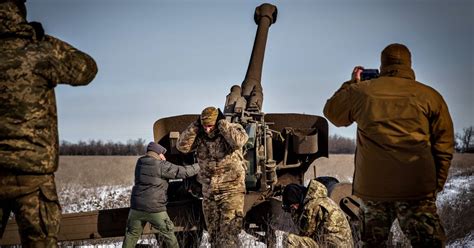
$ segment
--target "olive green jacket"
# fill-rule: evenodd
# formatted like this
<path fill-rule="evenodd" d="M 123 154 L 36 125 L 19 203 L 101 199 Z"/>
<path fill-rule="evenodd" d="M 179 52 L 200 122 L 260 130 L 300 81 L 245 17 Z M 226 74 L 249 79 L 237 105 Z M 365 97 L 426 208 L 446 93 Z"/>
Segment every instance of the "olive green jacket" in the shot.
<path fill-rule="evenodd" d="M 60 40 L 47 35 L 43 36 L 40 31 L 31 25 L 12 2 L 2 2 L 0 6 L 0 143 L 0 170 L 7 170 L 19 172 L 23 174 L 44 174 L 56 171 L 58 163 L 58 137 L 56 104 L 54 88 L 57 84 L 85 85 L 92 81 L 97 72 L 96 64 L 91 57 Z"/>
<path fill-rule="evenodd" d="M 324 115 L 336 126 L 348 126 L 354 122 L 357 122 L 357 147 L 355 160 L 354 187 L 354 194 L 366 200 L 404 200 L 421 199 L 428 196 L 433 196 L 437 191 L 441 191 L 446 181 L 454 149 L 454 138 L 453 125 L 446 103 L 438 92 L 430 87 L 416 81 L 414 73 L 408 66 L 392 65 L 387 68 L 382 68 L 380 78 L 359 82 L 351 81 L 345 82 L 339 90 L 328 100 L 324 108 Z"/>

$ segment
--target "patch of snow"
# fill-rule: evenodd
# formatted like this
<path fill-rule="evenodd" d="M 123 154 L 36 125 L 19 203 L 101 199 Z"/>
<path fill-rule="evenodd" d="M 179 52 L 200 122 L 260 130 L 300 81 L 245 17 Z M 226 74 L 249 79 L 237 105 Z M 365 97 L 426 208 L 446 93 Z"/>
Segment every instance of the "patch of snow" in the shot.
<path fill-rule="evenodd" d="M 129 207 L 129 200 L 131 192 L 131 186 L 120 185 L 114 186 L 106 186 L 94 188 L 84 188 L 79 185 L 68 185 L 59 190 L 59 195 L 63 210 L 63 213 L 72 213 L 94 211 L 96 210 Z M 438 208 L 442 208 L 446 204 L 454 205 L 464 193 L 472 194 L 474 187 L 474 176 L 458 176 L 449 178 L 443 191 L 438 194 L 437 201 Z M 243 247 L 256 248 L 263 248 L 267 246 L 260 242 L 254 237 L 244 232 L 239 235 Z M 448 247 L 452 248 L 457 247 L 474 247 L 474 229 L 466 237 L 451 242 Z M 73 247 L 95 247 L 100 248 L 121 247 L 122 242 L 115 242 L 110 244 L 99 244 L 78 246 L 76 245 Z M 210 248 L 207 232 L 204 232 L 199 248 Z M 156 244 L 153 238 L 139 240 L 140 244 Z M 282 247 L 282 237 L 281 233 L 277 232 L 277 247 Z M 463 201 L 471 201 L 474 199 L 463 199 Z M 394 241 L 398 238 L 403 239 L 402 237 L 396 237 Z M 347 181 L 353 181 L 349 177 Z M 305 183 L 306 185 L 309 181 L 308 179 Z"/>
<path fill-rule="evenodd" d="M 446 183 L 443 191 L 438 194 L 437 199 L 437 203 L 439 207 L 445 204 L 450 204 L 458 199 L 460 194 L 465 193 L 471 194 L 474 189 L 474 184 L 472 183 L 474 180 L 474 176 L 458 176 L 449 179 Z M 463 199 L 468 201 L 473 199 Z"/>
<path fill-rule="evenodd" d="M 474 247 L 474 230 L 470 230 L 472 231 L 465 237 L 461 239 L 456 240 L 452 242 L 447 245 L 448 248 L 455 248 L 464 247 L 468 248 L 470 247 Z"/>
<path fill-rule="evenodd" d="M 62 206 L 62 213 L 73 213 L 86 212 L 105 209 L 119 208 L 128 207 L 132 187 L 119 185 L 111 186 L 105 186 L 93 188 L 83 188 L 78 185 L 68 185 L 60 190 L 59 199 Z"/>

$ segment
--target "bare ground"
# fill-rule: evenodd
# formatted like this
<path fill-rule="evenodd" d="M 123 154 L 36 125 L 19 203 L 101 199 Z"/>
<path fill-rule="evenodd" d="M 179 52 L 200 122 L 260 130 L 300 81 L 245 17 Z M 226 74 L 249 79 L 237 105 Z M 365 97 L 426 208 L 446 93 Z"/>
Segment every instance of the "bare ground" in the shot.
<path fill-rule="evenodd" d="M 87 188 L 92 187 L 118 185 L 133 185 L 134 169 L 138 156 L 61 156 L 59 162 L 59 168 L 56 174 L 57 183 L 59 188 L 67 184 L 79 184 Z M 354 169 L 354 156 L 351 154 L 340 154 L 336 155 L 330 155 L 330 158 L 320 158 L 315 161 L 305 174 L 305 178 L 314 178 L 314 171 L 313 167 L 316 167 L 316 176 L 331 176 L 336 178 L 342 182 L 352 182 L 352 177 Z"/>
<path fill-rule="evenodd" d="M 318 159 L 312 164 L 308 170 L 305 175 L 305 179 L 315 178 L 315 174 L 317 176 L 329 176 L 334 177 L 341 182 L 352 182 L 352 179 L 354 171 L 354 154 L 343 154 L 331 155 L 327 158 L 323 157 Z"/>
<path fill-rule="evenodd" d="M 56 179 L 58 188 L 62 188 L 65 184 L 75 184 L 80 185 L 86 188 L 103 186 L 122 185 L 132 185 L 134 178 L 134 172 L 136 161 L 139 156 L 61 156 L 59 160 L 59 168 L 56 174 Z"/>
<path fill-rule="evenodd" d="M 61 156 L 59 161 L 60 165 L 56 175 L 58 186 L 74 183 L 83 185 L 85 187 L 107 186 L 116 185 L 129 185 L 133 184 L 133 180 L 135 164 L 138 156 Z M 316 168 L 316 176 L 331 176 L 336 178 L 342 182 L 352 182 L 354 167 L 354 154 L 332 154 L 327 158 L 320 158 L 315 161 L 305 174 L 305 179 L 314 178 L 314 168 Z M 449 176 L 474 175 L 474 154 L 455 154 Z"/>

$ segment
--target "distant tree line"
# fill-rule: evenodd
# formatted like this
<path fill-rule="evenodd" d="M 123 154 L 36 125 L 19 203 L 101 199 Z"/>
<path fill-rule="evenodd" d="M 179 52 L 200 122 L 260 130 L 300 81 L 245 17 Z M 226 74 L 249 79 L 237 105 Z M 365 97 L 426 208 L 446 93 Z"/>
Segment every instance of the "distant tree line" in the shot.
<path fill-rule="evenodd" d="M 356 144 L 355 139 L 341 136 L 340 136 L 336 134 L 329 136 L 329 153 L 334 154 L 354 154 L 355 152 Z"/>
<path fill-rule="evenodd" d="M 65 141 L 61 141 L 59 151 L 60 155 L 85 155 L 89 156 L 94 155 L 107 155 L 111 156 L 116 155 L 142 155 L 145 153 L 146 145 L 146 141 L 140 138 L 135 140 L 130 140 L 125 143 L 108 141 L 106 142 L 99 140 L 80 141 L 76 143 Z M 355 140 L 335 134 L 330 136 L 329 137 L 329 153 L 336 154 L 353 154 L 355 151 Z"/>
<path fill-rule="evenodd" d="M 336 154 L 351 154 L 355 153 L 356 144 L 355 139 L 345 137 L 335 134 L 329 136 L 329 153 Z M 471 126 L 467 128 L 463 128 L 462 132 L 455 134 L 455 148 L 456 152 L 465 153 L 474 153 L 474 127 Z"/>
<path fill-rule="evenodd" d="M 144 155 L 147 142 L 143 139 L 140 138 L 135 140 L 130 140 L 125 143 L 108 141 L 106 142 L 99 140 L 80 141 L 77 143 L 72 143 L 64 140 L 60 142 L 60 155 Z M 334 154 L 355 154 L 356 144 L 355 139 L 341 136 L 336 134 L 329 136 L 329 153 Z M 455 147 L 456 152 L 467 153 L 474 153 L 474 127 L 472 126 L 463 129 L 462 133 L 456 133 Z"/>
<path fill-rule="evenodd" d="M 136 140 L 130 140 L 125 143 L 108 141 L 106 142 L 99 140 L 80 141 L 77 143 L 72 143 L 64 140 L 60 142 L 59 153 L 61 155 L 142 155 L 145 153 L 146 145 L 146 141 L 140 138 Z"/>

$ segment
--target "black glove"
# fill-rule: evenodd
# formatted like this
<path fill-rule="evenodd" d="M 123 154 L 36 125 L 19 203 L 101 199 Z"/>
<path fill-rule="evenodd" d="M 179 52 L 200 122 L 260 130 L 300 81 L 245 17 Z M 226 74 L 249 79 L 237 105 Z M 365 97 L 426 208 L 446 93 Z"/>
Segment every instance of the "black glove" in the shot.
<path fill-rule="evenodd" d="M 216 121 L 216 125 L 219 121 L 220 120 L 225 119 L 225 115 L 223 113 L 220 109 L 219 107 L 218 110 L 218 115 Z"/>
<path fill-rule="evenodd" d="M 37 22 L 29 22 L 29 25 L 35 30 L 36 38 L 39 42 L 40 41 L 44 38 L 45 34 L 45 32 L 43 28 L 41 23 Z"/>
<path fill-rule="evenodd" d="M 221 120 L 225 120 L 226 118 L 222 111 L 221 112 L 220 108 L 218 108 L 218 115 L 216 121 L 216 126 L 218 129 L 219 125 L 219 124 Z"/>

